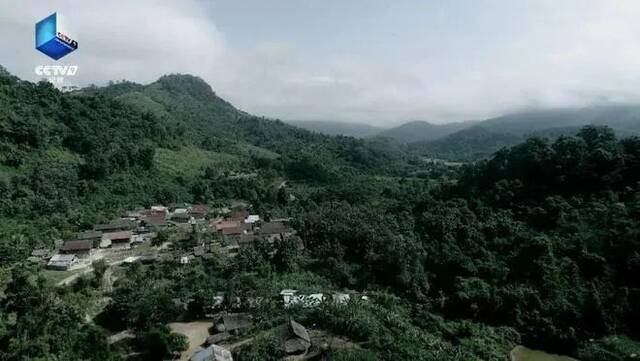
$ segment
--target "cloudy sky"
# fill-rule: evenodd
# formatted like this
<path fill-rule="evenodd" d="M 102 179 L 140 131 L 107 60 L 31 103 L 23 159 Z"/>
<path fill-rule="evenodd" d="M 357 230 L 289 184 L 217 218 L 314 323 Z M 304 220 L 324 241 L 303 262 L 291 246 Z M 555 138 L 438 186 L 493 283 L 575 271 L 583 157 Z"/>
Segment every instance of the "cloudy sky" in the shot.
<path fill-rule="evenodd" d="M 482 118 L 525 108 L 579 106 L 610 102 L 640 102 L 640 0 L 460 0 L 438 1 L 416 0 L 178 0 L 5 0 L 0 3 L 0 63 L 13 73 L 27 80 L 39 80 L 33 69 L 39 64 L 79 65 L 79 71 L 73 82 L 82 85 L 125 79 L 147 83 L 166 73 L 190 73 L 203 77 L 218 94 L 248 112 L 283 119 L 353 121 L 385 126 L 412 119 L 439 122 Z M 79 50 L 56 62 L 34 50 L 34 23 L 55 11 L 62 15 L 70 35 L 79 42 Z"/>

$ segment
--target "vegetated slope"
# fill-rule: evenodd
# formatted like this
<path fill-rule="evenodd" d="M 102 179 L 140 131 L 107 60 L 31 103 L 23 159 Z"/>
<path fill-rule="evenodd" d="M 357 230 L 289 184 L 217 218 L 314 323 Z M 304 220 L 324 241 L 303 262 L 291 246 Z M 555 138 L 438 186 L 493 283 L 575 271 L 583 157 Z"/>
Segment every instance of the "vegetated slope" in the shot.
<path fill-rule="evenodd" d="M 465 160 L 474 160 L 487 157 L 500 148 L 506 146 L 515 145 L 530 136 L 538 136 L 555 138 L 561 135 L 574 135 L 583 125 L 606 125 L 612 128 L 620 136 L 636 134 L 640 133 L 640 106 L 632 105 L 612 105 L 572 109 L 537 110 L 512 114 L 481 121 L 473 127 L 456 132 L 446 137 L 430 141 L 421 141 L 410 144 L 410 148 L 422 154 L 450 159 Z"/>
<path fill-rule="evenodd" d="M 341 135 L 359 138 L 363 138 L 375 135 L 382 131 L 384 129 L 366 124 L 350 122 L 328 121 L 286 121 L 286 123 L 293 125 L 297 127 L 323 134 L 332 135 Z"/>
<path fill-rule="evenodd" d="M 377 137 L 390 139 L 399 143 L 409 143 L 421 141 L 428 141 L 438 139 L 468 127 L 472 126 L 473 122 L 459 122 L 443 124 L 434 124 L 423 121 L 412 121 L 393 128 L 382 131 L 375 136 Z"/>
<path fill-rule="evenodd" d="M 193 75 L 166 75 L 150 85 L 141 85 L 130 83 L 115 84 L 107 87 L 81 90 L 77 95 L 100 95 L 116 99 L 131 105 L 139 111 L 152 111 L 155 116 L 179 127 L 181 134 L 185 134 L 192 142 L 205 149 L 215 151 L 224 151 L 237 144 L 249 144 L 280 154 L 286 162 L 313 154 L 330 159 L 328 163 L 353 167 L 361 169 L 376 167 L 378 171 L 387 171 L 401 155 L 391 147 L 386 146 L 383 141 L 363 140 L 347 137 L 337 137 L 314 133 L 286 124 L 281 121 L 257 117 L 236 109 L 230 104 L 217 96 L 206 82 Z M 386 159 L 384 168 L 380 162 Z"/>
<path fill-rule="evenodd" d="M 205 201 L 213 199 L 238 197 L 256 203 L 275 197 L 274 181 L 283 178 L 312 182 L 331 182 L 340 174 L 376 173 L 392 174 L 406 166 L 404 155 L 381 142 L 316 134 L 273 120 L 252 116 L 236 109 L 230 104 L 217 96 L 203 80 L 189 75 L 168 75 L 148 85 L 123 82 L 102 88 L 92 87 L 73 93 L 61 93 L 45 82 L 36 84 L 23 81 L 3 71 L 0 77 L 0 256 L 3 261 L 26 256 L 34 245 L 60 238 L 126 207 L 176 201 Z M 260 177 L 231 182 L 226 175 L 230 173 L 261 173 Z"/>

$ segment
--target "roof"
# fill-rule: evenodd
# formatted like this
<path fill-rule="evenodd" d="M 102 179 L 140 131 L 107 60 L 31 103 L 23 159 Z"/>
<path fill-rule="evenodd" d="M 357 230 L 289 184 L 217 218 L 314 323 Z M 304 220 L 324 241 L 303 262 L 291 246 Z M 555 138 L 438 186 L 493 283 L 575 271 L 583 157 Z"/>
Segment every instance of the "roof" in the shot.
<path fill-rule="evenodd" d="M 50 259 L 49 263 L 60 262 L 69 262 L 73 261 L 76 257 L 75 255 L 71 254 L 56 254 Z"/>
<path fill-rule="evenodd" d="M 242 228 L 238 226 L 239 227 L 235 227 L 227 228 L 222 229 L 222 234 L 225 235 L 238 235 L 243 233 L 243 232 Z"/>
<path fill-rule="evenodd" d="M 189 204 L 185 202 L 175 202 L 177 203 L 173 203 L 169 204 L 167 208 L 171 211 L 181 208 L 185 208 L 185 209 L 189 207 Z"/>
<path fill-rule="evenodd" d="M 192 361 L 233 361 L 232 355 L 230 351 L 220 346 L 213 344 L 203 350 L 196 353 L 189 359 Z"/>
<path fill-rule="evenodd" d="M 79 240 L 92 239 L 99 238 L 103 235 L 101 231 L 92 230 L 88 230 L 88 231 L 79 232 L 76 237 Z"/>
<path fill-rule="evenodd" d="M 240 222 L 227 220 L 228 221 L 221 221 L 215 224 L 215 227 L 217 231 L 221 231 L 225 229 L 226 228 L 231 228 L 238 227 L 240 226 Z"/>
<path fill-rule="evenodd" d="M 245 220 L 246 223 L 253 223 L 261 220 L 259 215 L 249 215 Z"/>
<path fill-rule="evenodd" d="M 246 219 L 250 214 L 248 211 L 237 211 L 232 213 L 231 214 L 229 217 L 231 220 L 239 221 L 242 221 Z"/>
<path fill-rule="evenodd" d="M 134 234 L 130 231 L 121 231 L 119 232 L 114 232 L 104 233 L 103 236 L 104 239 L 108 239 L 112 241 L 125 240 L 130 240 Z"/>
<path fill-rule="evenodd" d="M 195 205 L 191 208 L 190 212 L 191 214 L 206 215 L 208 212 L 209 214 L 209 208 L 208 206 L 199 204 L 200 205 Z"/>
<path fill-rule="evenodd" d="M 168 223 L 164 214 L 160 214 L 154 213 L 156 214 L 148 215 L 143 217 L 142 220 L 145 224 L 156 225 L 165 225 Z"/>
<path fill-rule="evenodd" d="M 74 254 L 56 254 L 51 258 L 47 264 L 48 266 L 53 267 L 62 267 L 66 268 L 69 267 L 75 263 L 76 257 Z"/>
<path fill-rule="evenodd" d="M 68 241 L 64 243 L 60 249 L 62 251 L 67 251 L 71 252 L 76 251 L 87 251 L 91 250 L 92 246 L 92 243 L 88 240 L 74 240 L 72 241 Z"/>
<path fill-rule="evenodd" d="M 192 217 L 191 216 L 189 213 L 185 212 L 183 213 L 174 213 L 171 217 L 171 219 L 180 219 L 184 220 L 184 219 L 188 220 Z"/>
<path fill-rule="evenodd" d="M 246 329 L 252 327 L 253 323 L 250 318 L 248 314 L 242 313 L 237 314 L 227 314 L 223 316 L 223 322 L 225 327 L 225 331 L 229 332 L 230 331 L 241 329 Z"/>
<path fill-rule="evenodd" d="M 288 228 L 284 223 L 280 222 L 271 222 L 263 224 L 260 228 L 260 233 L 263 234 L 277 234 L 284 233 L 288 231 Z"/>

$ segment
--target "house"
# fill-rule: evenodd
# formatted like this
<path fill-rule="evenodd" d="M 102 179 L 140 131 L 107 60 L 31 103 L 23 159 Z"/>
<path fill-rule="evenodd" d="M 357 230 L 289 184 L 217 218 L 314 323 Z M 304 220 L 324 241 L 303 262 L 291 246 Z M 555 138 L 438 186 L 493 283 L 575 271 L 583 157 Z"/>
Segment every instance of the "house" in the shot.
<path fill-rule="evenodd" d="M 239 236 L 245 233 L 245 229 L 244 231 L 240 226 L 236 227 L 224 228 L 222 231 L 222 235 L 225 236 Z"/>
<path fill-rule="evenodd" d="M 145 210 L 143 207 L 139 207 L 135 209 L 125 212 L 124 217 L 124 218 L 135 219 L 142 217 Z"/>
<path fill-rule="evenodd" d="M 226 220 L 228 221 L 222 221 L 215 223 L 215 228 L 217 232 L 221 232 L 225 229 L 228 228 L 239 228 L 241 224 L 240 223 L 239 221 L 232 221 Z"/>
<path fill-rule="evenodd" d="M 282 240 L 287 237 L 293 234 L 292 230 L 282 222 L 269 222 L 261 225 L 259 229 L 259 233 L 266 239 L 271 242 L 278 240 Z"/>
<path fill-rule="evenodd" d="M 208 215 L 210 211 L 208 207 L 204 205 L 194 205 L 190 210 L 189 212 L 191 216 L 198 220 L 205 219 L 207 215 Z"/>
<path fill-rule="evenodd" d="M 318 307 L 321 303 L 325 301 L 325 297 L 323 293 L 307 294 L 298 294 L 298 290 L 285 289 L 280 292 L 280 294 L 282 297 L 285 308 L 293 307 L 298 306 L 305 308 L 311 308 Z"/>
<path fill-rule="evenodd" d="M 49 249 L 36 249 L 31 252 L 31 257 L 38 258 L 36 259 L 46 260 L 50 259 L 53 255 L 53 251 Z"/>
<path fill-rule="evenodd" d="M 190 359 L 190 361 L 233 361 L 232 355 L 230 351 L 218 345 L 212 344 L 206 348 L 194 354 Z"/>
<path fill-rule="evenodd" d="M 93 230 L 104 232 L 114 232 L 121 231 L 132 230 L 136 228 L 136 222 L 129 219 L 117 219 L 108 223 L 95 225 Z"/>
<path fill-rule="evenodd" d="M 183 202 L 178 202 L 180 203 L 173 203 L 169 204 L 167 208 L 169 212 L 176 213 L 186 213 L 188 209 L 191 206 L 187 203 Z"/>
<path fill-rule="evenodd" d="M 122 231 L 118 232 L 114 232 L 104 233 L 100 247 L 104 249 L 103 244 L 109 244 L 105 247 L 109 247 L 119 249 L 127 249 L 131 247 L 131 243 L 133 235 L 132 231 Z"/>
<path fill-rule="evenodd" d="M 226 314 L 221 317 L 217 321 L 214 325 L 216 330 L 219 332 L 226 332 L 237 335 L 245 332 L 249 330 L 253 327 L 253 323 L 249 314 L 245 313 L 236 313 L 234 314 Z"/>
<path fill-rule="evenodd" d="M 236 212 L 232 212 L 228 218 L 233 221 L 242 222 L 251 214 L 247 211 L 234 211 Z"/>
<path fill-rule="evenodd" d="M 311 339 L 305 327 L 298 323 L 291 318 L 290 321 L 279 327 L 276 331 L 276 336 L 286 354 L 290 356 L 295 355 L 305 355 L 311 346 Z"/>
<path fill-rule="evenodd" d="M 281 297 L 282 296 L 285 307 L 289 307 L 298 291 L 297 290 L 289 289 L 285 289 L 280 292 Z"/>
<path fill-rule="evenodd" d="M 166 228 L 168 225 L 165 214 L 161 213 L 153 213 L 155 214 L 150 214 L 142 217 L 141 220 L 142 225 L 149 231 L 158 231 Z"/>
<path fill-rule="evenodd" d="M 92 248 L 92 243 L 87 240 L 74 240 L 65 242 L 59 250 L 60 254 L 73 254 L 80 258 L 86 258 L 90 257 Z"/>
<path fill-rule="evenodd" d="M 190 219 L 192 218 L 190 214 L 186 212 L 186 209 L 185 212 L 175 213 L 171 216 L 170 220 L 175 223 L 189 223 Z"/>
<path fill-rule="evenodd" d="M 47 265 L 48 268 L 59 270 L 67 270 L 78 262 L 78 258 L 73 254 L 57 254 L 52 256 Z"/>
<path fill-rule="evenodd" d="M 150 210 L 152 214 L 164 214 L 168 213 L 168 208 L 164 206 L 160 205 L 155 205 L 157 206 L 151 206 Z"/>
<path fill-rule="evenodd" d="M 93 249 L 94 248 L 98 248 L 102 237 L 102 233 L 101 231 L 91 230 L 87 230 L 89 231 L 85 231 L 77 233 L 76 238 L 78 240 L 87 240 L 91 241 Z"/>
<path fill-rule="evenodd" d="M 249 215 L 244 221 L 244 223 L 247 223 L 252 224 L 260 221 L 260 216 L 258 215 Z"/>

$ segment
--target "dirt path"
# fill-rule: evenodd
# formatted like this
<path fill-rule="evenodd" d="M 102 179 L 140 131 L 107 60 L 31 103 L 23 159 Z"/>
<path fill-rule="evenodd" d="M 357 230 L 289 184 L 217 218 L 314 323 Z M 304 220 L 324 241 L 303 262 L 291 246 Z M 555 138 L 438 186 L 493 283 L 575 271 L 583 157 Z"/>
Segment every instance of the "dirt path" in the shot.
<path fill-rule="evenodd" d="M 209 334 L 209 329 L 212 325 L 212 320 L 202 320 L 204 321 L 184 322 L 179 322 L 171 323 L 167 326 L 174 332 L 187 336 L 189 345 L 187 350 L 182 353 L 180 360 L 184 361 L 189 360 L 194 353 L 203 349 L 200 345 L 204 344 Z"/>
<path fill-rule="evenodd" d="M 91 266 L 82 269 L 82 271 L 69 276 L 57 283 L 57 286 L 68 286 L 79 277 L 91 272 L 95 269 Z M 111 267 L 124 263 L 124 260 L 120 260 L 108 264 L 105 273 L 104 277 L 109 280 L 107 282 L 111 288 L 112 282 L 111 278 L 112 272 Z"/>
<path fill-rule="evenodd" d="M 82 275 L 84 275 L 93 271 L 93 267 L 89 266 L 89 267 L 84 268 L 81 272 L 75 273 L 58 282 L 56 286 L 67 286 L 69 285 L 79 277 Z"/>

